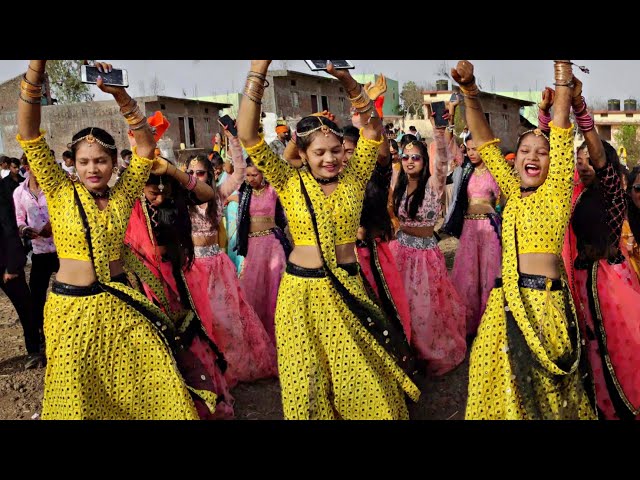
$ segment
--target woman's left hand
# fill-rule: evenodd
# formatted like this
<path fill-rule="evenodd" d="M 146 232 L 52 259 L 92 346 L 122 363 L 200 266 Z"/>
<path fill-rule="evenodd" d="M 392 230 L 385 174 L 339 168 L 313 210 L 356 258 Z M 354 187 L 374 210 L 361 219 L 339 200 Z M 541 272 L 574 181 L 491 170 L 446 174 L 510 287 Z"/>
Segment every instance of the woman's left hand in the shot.
<path fill-rule="evenodd" d="M 364 86 L 366 92 L 369 98 L 374 102 L 380 95 L 384 94 L 387 90 L 386 78 L 381 73 L 376 79 L 375 83 L 369 82 Z"/>
<path fill-rule="evenodd" d="M 116 99 L 122 96 L 125 91 L 126 91 L 124 87 L 119 87 L 110 85 L 106 85 L 102 76 L 99 76 L 96 85 L 100 90 L 106 93 L 113 95 Z M 96 62 L 95 66 L 98 70 L 100 72 L 108 73 L 112 71 L 112 65 L 108 63 L 102 62 Z"/>

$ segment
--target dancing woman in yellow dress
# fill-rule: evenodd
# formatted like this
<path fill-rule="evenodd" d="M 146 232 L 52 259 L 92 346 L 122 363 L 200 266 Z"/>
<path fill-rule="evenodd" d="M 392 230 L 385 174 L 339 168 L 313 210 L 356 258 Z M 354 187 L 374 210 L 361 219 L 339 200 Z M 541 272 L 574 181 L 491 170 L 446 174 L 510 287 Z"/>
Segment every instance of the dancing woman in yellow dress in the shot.
<path fill-rule="evenodd" d="M 373 172 L 382 140 L 380 118 L 371 114 L 373 103 L 368 97 L 377 97 L 375 90 L 368 93 L 344 70 L 335 70 L 329 65 L 328 72 L 340 80 L 355 107 L 364 118 L 358 146 L 345 168 L 341 169 L 344 152 L 340 130 L 334 122 L 322 116 L 304 117 L 297 125 L 296 145 L 306 166 L 299 172 L 275 154 L 258 134 L 260 107 L 269 61 L 252 61 L 238 117 L 238 135 L 254 163 L 277 192 L 285 210 L 295 245 L 280 285 L 275 320 L 279 370 L 284 414 L 286 419 L 408 419 L 408 413 L 404 397 L 405 392 L 416 401 L 420 392 L 403 368 L 410 370 L 410 351 L 400 324 L 387 319 L 368 297 L 358 271 L 355 247 L 365 188 Z M 383 93 L 385 87 L 376 85 L 377 93 Z"/>
<path fill-rule="evenodd" d="M 47 419 L 199 419 L 190 392 L 195 392 L 206 401 L 210 409 L 215 408 L 216 395 L 207 390 L 205 379 L 196 389 L 188 388 L 177 368 L 170 347 L 178 333 L 165 315 L 142 295 L 128 286 L 120 258 L 123 239 L 134 202 L 140 195 L 150 172 L 160 175 L 167 171 L 167 163 L 163 160 L 153 161 L 155 142 L 146 118 L 122 87 L 105 86 L 100 78 L 97 87 L 113 95 L 134 134 L 136 143 L 130 165 L 112 189 L 107 186 L 116 165 L 117 151 L 113 137 L 103 130 L 95 127 L 83 129 L 75 135 L 69 145 L 77 169 L 78 181 L 73 182 L 56 162 L 45 140 L 45 132 L 39 130 L 41 113 L 40 99 L 46 61 L 32 60 L 22 82 L 18 106 L 18 140 L 28 159 L 32 171 L 45 194 L 49 208 L 54 239 L 60 260 L 60 267 L 46 303 L 44 323 L 47 362 L 42 418 Z M 99 71 L 110 71 L 110 64 L 98 64 Z"/>
<path fill-rule="evenodd" d="M 564 235 L 569 219 L 574 165 L 573 156 L 573 128 L 569 120 L 573 82 L 571 63 L 567 61 L 555 61 L 556 94 L 553 120 L 549 139 L 539 130 L 525 132 L 518 141 L 515 163 L 516 177 L 502 155 L 481 107 L 471 63 L 463 60 L 451 72 L 464 94 L 467 124 L 476 142 L 478 152 L 508 199 L 503 218 L 503 255 L 502 276 L 491 293 L 471 351 L 466 419 L 592 419 L 596 417 L 586 360 L 582 347 L 574 306 L 562 267 L 561 253 Z"/>

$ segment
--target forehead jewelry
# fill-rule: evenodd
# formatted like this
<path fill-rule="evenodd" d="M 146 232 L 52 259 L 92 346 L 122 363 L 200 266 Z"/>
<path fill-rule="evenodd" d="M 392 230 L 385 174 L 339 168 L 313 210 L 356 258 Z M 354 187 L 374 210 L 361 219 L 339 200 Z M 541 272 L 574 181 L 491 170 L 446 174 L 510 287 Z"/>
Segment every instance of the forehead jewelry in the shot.
<path fill-rule="evenodd" d="M 102 146 L 107 149 L 116 150 L 116 146 L 114 143 L 113 145 L 105 143 L 98 138 L 93 135 L 93 127 L 91 127 L 89 134 L 88 134 L 77 139 L 66 145 L 69 149 L 74 145 L 84 140 L 86 140 L 91 148 L 96 142 Z"/>
<path fill-rule="evenodd" d="M 331 128 L 323 123 L 321 115 L 316 117 L 319 120 L 320 126 L 314 128 L 302 133 L 297 132 L 297 137 L 306 137 L 319 130 L 326 136 L 327 138 L 330 132 L 334 134 L 340 138 L 343 138 L 343 134 Z"/>

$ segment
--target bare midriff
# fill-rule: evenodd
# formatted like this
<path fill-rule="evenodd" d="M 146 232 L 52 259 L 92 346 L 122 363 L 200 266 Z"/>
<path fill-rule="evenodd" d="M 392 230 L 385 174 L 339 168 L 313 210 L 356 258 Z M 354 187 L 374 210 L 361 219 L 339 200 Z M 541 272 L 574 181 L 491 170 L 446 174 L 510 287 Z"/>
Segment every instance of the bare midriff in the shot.
<path fill-rule="evenodd" d="M 218 235 L 216 232 L 216 234 L 208 236 L 194 236 L 192 237 L 194 246 L 208 246 L 218 244 Z"/>
<path fill-rule="evenodd" d="M 549 253 L 527 253 L 527 254 L 518 254 L 518 264 L 520 273 L 543 276 L 550 279 L 555 280 L 560 278 L 560 261 L 557 255 Z"/>
<path fill-rule="evenodd" d="M 55 277 L 58 282 L 64 283 L 76 286 L 89 286 L 96 282 L 97 280 L 92 263 L 88 261 L 72 259 L 60 258 L 60 267 Z M 117 260 L 109 262 L 110 273 L 111 277 L 118 276 L 124 272 L 121 260 Z"/>
<path fill-rule="evenodd" d="M 250 233 L 252 233 L 271 229 L 275 227 L 275 221 L 273 217 L 269 216 L 252 216 L 250 219 Z"/>
<path fill-rule="evenodd" d="M 426 238 L 432 237 L 434 233 L 434 227 L 432 226 L 415 227 L 401 226 L 400 230 L 406 234 L 417 237 Z"/>
<path fill-rule="evenodd" d="M 296 246 L 293 250 L 289 257 L 290 262 L 301 267 L 308 268 L 318 268 L 322 267 L 322 260 L 318 246 L 304 245 L 306 246 Z M 338 264 L 342 264 L 355 263 L 357 260 L 355 252 L 355 242 L 335 246 L 335 250 Z"/>

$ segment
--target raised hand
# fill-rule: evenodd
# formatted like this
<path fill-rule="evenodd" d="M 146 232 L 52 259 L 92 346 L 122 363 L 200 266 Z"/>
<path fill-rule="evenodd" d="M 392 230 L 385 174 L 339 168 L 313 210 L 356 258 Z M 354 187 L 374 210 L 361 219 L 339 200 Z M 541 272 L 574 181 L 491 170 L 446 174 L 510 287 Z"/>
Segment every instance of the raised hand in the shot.
<path fill-rule="evenodd" d="M 380 74 L 373 85 L 372 82 L 368 82 L 364 87 L 367 94 L 372 101 L 375 101 L 380 95 L 384 94 L 387 90 L 387 86 L 386 79 L 384 75 Z"/>
<path fill-rule="evenodd" d="M 465 85 L 470 83 L 474 81 L 474 68 L 472 64 L 468 61 L 459 61 L 456 67 L 451 69 L 451 76 L 457 83 L 461 85 Z"/>
<path fill-rule="evenodd" d="M 105 84 L 103 78 L 99 75 L 96 85 L 99 89 L 106 93 L 113 95 L 116 99 L 122 96 L 125 91 L 125 87 L 118 87 Z M 100 72 L 108 73 L 112 71 L 112 65 L 104 62 L 96 62 L 95 66 L 98 70 Z"/>
<path fill-rule="evenodd" d="M 542 100 L 537 104 L 541 111 L 548 112 L 551 108 L 555 99 L 555 90 L 549 87 L 545 87 L 542 93 Z"/>
<path fill-rule="evenodd" d="M 151 168 L 151 173 L 155 175 L 163 175 L 168 172 L 167 171 L 169 165 L 168 161 L 160 157 L 156 157 L 153 161 L 152 170 Z"/>
<path fill-rule="evenodd" d="M 335 122 L 335 115 L 331 113 L 331 112 L 327 110 L 322 110 L 324 111 L 313 114 L 313 116 L 321 116 L 326 118 L 334 122 Z"/>

